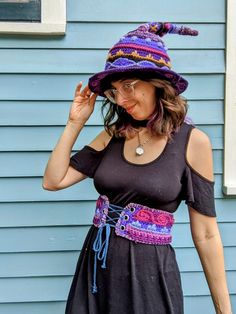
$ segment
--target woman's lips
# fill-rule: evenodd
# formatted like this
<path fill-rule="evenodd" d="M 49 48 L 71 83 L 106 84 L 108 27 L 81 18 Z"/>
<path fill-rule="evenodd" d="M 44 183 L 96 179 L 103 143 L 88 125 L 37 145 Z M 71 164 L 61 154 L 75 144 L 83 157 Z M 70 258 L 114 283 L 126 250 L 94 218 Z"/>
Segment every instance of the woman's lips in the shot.
<path fill-rule="evenodd" d="M 126 111 L 129 113 L 131 113 L 136 105 L 136 104 L 132 106 L 126 108 Z"/>

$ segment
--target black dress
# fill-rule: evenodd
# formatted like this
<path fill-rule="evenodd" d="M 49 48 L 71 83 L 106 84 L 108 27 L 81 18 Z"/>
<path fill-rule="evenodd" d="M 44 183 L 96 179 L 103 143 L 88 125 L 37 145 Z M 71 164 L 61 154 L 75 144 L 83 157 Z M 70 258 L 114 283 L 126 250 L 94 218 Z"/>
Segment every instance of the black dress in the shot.
<path fill-rule="evenodd" d="M 67 302 L 66 314 L 183 314 L 183 295 L 180 274 L 176 259 L 175 252 L 171 244 L 163 245 L 153 245 L 139 243 L 117 236 L 112 227 L 107 256 L 107 269 L 102 269 L 99 262 L 97 266 L 97 281 L 98 291 L 95 295 L 91 291 L 94 258 L 92 246 L 97 234 L 98 228 L 92 225 L 85 240 L 79 259 Z M 123 154 L 124 139 L 113 137 L 106 148 L 98 152 L 87 145 L 71 157 L 70 165 L 87 176 L 94 178 L 94 185 L 99 194 L 107 196 L 112 204 L 124 206 L 131 202 L 141 204 L 153 208 L 161 209 L 172 213 L 175 212 L 182 200 L 202 214 L 215 217 L 214 198 L 214 183 L 208 180 L 192 169 L 186 160 L 186 151 L 189 135 L 194 126 L 183 123 L 178 132 L 174 134 L 172 142 L 167 143 L 162 153 L 153 161 L 142 165 L 134 164 L 126 160 Z"/>

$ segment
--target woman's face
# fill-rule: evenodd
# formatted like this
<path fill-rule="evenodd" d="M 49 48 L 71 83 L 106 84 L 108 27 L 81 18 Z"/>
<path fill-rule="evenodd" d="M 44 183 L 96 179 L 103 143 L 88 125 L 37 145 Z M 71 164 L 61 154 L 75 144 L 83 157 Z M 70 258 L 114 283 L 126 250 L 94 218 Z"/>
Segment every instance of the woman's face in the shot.
<path fill-rule="evenodd" d="M 137 80 L 135 79 L 121 79 L 123 80 L 113 81 L 112 84 L 112 88 L 115 88 L 117 92 L 116 95 L 116 101 L 117 105 L 125 109 L 127 113 L 131 115 L 134 119 L 139 120 L 144 120 L 149 118 L 156 109 L 156 88 L 150 83 L 146 81 L 138 80 L 133 86 L 134 92 L 131 96 L 127 97 L 118 91 L 123 89 L 124 84 L 129 84 Z"/>

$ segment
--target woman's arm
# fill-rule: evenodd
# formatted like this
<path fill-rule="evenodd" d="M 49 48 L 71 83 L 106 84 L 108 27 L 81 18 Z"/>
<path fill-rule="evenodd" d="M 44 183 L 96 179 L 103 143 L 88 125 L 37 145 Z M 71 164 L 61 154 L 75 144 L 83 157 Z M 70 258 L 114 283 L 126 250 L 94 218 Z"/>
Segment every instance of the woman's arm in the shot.
<path fill-rule="evenodd" d="M 199 213 L 195 210 L 190 207 L 189 208 L 191 231 L 193 240 L 201 261 L 203 268 L 211 293 L 215 308 L 217 314 L 231 314 L 231 308 L 228 289 L 226 280 L 224 260 L 223 252 L 223 248 L 221 238 L 215 217 L 209 217 Z"/>
<path fill-rule="evenodd" d="M 223 251 L 223 247 L 217 223 L 216 218 L 207 216 L 200 213 L 193 208 L 189 207 L 190 224 L 193 241 L 199 255 L 210 291 L 215 308 L 217 314 L 230 314 L 232 313 L 225 272 L 224 258 Z M 213 170 L 213 165 L 212 150 L 210 141 L 206 134 L 197 129 L 193 129 L 189 141 L 186 158 L 191 167 L 201 175 L 210 181 L 214 181 Z"/>
<path fill-rule="evenodd" d="M 42 185 L 44 189 L 53 191 L 67 187 L 71 185 L 84 179 L 86 176 L 69 166 L 71 150 L 84 125 L 83 121 L 75 123 L 68 121 L 64 130 L 56 145 L 51 154 L 46 167 L 44 174 L 43 181 Z"/>
<path fill-rule="evenodd" d="M 84 179 L 86 176 L 69 166 L 71 150 L 84 125 L 89 118 L 92 113 L 94 109 L 95 101 L 97 96 L 96 94 L 92 94 L 87 85 L 82 91 L 82 82 L 80 82 L 76 89 L 74 99 L 70 111 L 68 121 L 64 130 L 49 158 L 45 171 L 42 185 L 44 189 L 53 191 L 65 188 L 71 185 Z"/>

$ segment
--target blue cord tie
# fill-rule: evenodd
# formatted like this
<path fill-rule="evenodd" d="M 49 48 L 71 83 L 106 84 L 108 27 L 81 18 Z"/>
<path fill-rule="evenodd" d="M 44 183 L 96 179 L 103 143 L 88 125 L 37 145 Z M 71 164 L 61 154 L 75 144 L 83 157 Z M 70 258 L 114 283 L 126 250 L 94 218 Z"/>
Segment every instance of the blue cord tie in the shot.
<path fill-rule="evenodd" d="M 92 293 L 97 293 L 98 289 L 97 288 L 96 282 L 97 264 L 97 260 L 103 261 L 102 262 L 101 268 L 105 269 L 106 267 L 106 261 L 109 243 L 109 240 L 111 231 L 111 227 L 113 227 L 114 228 L 116 223 L 119 218 L 119 215 L 123 210 L 123 208 L 119 206 L 111 204 L 109 204 L 110 213 L 117 213 L 118 215 L 116 218 L 112 218 L 107 215 L 106 219 L 106 223 L 102 226 L 98 228 L 97 236 L 96 237 L 93 244 L 93 251 L 95 252 L 94 261 L 93 283 L 92 286 Z M 102 237 L 103 231 L 105 228 L 105 238 L 103 242 L 102 241 Z"/>

